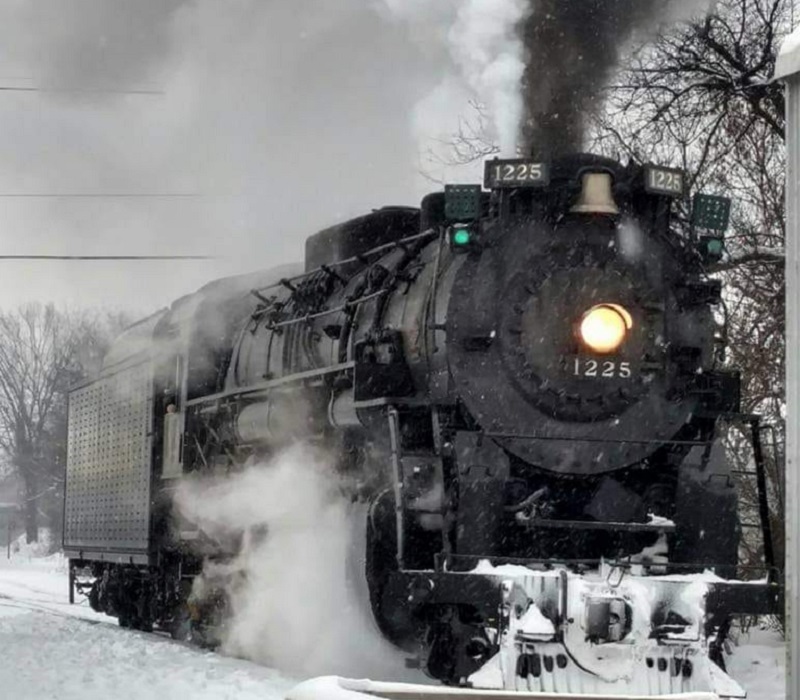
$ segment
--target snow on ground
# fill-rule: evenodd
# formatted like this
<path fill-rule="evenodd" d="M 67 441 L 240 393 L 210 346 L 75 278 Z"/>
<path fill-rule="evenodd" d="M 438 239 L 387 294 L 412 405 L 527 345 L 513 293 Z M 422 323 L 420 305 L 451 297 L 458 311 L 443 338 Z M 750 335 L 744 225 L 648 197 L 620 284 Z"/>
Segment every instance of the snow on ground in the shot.
<path fill-rule="evenodd" d="M 117 700 L 280 700 L 299 679 L 288 678 L 276 671 L 249 662 L 204 652 L 158 635 L 149 635 L 119 628 L 113 618 L 93 612 L 85 601 L 70 607 L 68 600 L 66 563 L 60 555 L 40 558 L 23 549 L 8 560 L 0 557 L 0 697 L 18 700 L 108 700 L 109 696 Z M 728 660 L 728 671 L 749 690 L 749 700 L 785 700 L 785 646 L 775 633 L 757 629 L 740 640 L 740 645 Z"/>
<path fill-rule="evenodd" d="M 12 560 L 0 559 L 0 697 L 16 700 L 109 700 L 174 700 L 281 700 L 298 681 L 283 676 L 276 671 L 241 660 L 224 657 L 177 643 L 163 636 L 135 632 L 118 628 L 115 619 L 91 611 L 86 603 L 70 606 L 68 600 L 66 564 L 58 554 L 44 559 L 15 556 Z"/>
<path fill-rule="evenodd" d="M 748 700 L 786 700 L 786 646 L 778 634 L 772 631 L 755 629 L 739 639 L 739 646 L 734 648 L 733 653 L 726 661 L 729 674 L 738 680 L 748 691 Z"/>

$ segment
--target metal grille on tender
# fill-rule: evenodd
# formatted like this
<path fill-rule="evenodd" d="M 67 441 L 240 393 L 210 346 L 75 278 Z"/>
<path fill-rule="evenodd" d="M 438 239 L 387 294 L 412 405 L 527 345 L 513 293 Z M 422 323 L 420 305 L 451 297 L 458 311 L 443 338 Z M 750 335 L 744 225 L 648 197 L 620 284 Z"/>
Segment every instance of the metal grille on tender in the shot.
<path fill-rule="evenodd" d="M 129 368 L 70 393 L 64 546 L 81 549 L 146 550 L 148 546 L 149 524 L 151 440 L 150 436 L 152 380 L 150 366 L 146 363 Z"/>

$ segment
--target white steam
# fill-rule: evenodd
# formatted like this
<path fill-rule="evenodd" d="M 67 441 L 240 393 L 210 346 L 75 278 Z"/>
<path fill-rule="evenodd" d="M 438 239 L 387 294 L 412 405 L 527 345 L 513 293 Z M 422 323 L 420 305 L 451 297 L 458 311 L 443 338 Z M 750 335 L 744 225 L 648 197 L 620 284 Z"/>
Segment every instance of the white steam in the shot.
<path fill-rule="evenodd" d="M 210 536 L 224 536 L 234 531 L 266 531 L 266 536 L 245 537 L 243 550 L 231 568 L 245 575 L 232 578 L 227 591 L 231 598 L 232 612 L 223 642 L 223 650 L 298 675 L 330 674 L 379 677 L 397 680 L 409 679 L 401 653 L 382 638 L 370 614 L 363 576 L 363 525 L 367 522 L 364 509 L 351 506 L 342 495 L 339 483 L 322 454 L 307 447 L 291 448 L 267 464 L 252 465 L 240 474 L 217 482 L 202 481 L 184 482 L 175 499 L 182 514 Z"/>
<path fill-rule="evenodd" d="M 438 48 L 446 53 L 451 64 L 451 73 L 444 76 L 438 86 L 418 103 L 415 113 L 417 136 L 423 148 L 428 147 L 432 138 L 446 138 L 458 129 L 458 122 L 472 118 L 470 100 L 485 107 L 488 124 L 487 140 L 497 143 L 502 155 L 513 156 L 517 151 L 522 113 L 521 81 L 524 70 L 524 49 L 517 29 L 531 8 L 527 0 L 383 0 L 392 16 L 409 24 L 414 35 L 430 54 Z"/>
<path fill-rule="evenodd" d="M 645 237 L 638 223 L 634 220 L 629 218 L 624 218 L 620 223 L 617 230 L 617 245 L 623 258 L 632 263 L 638 262 L 641 258 L 644 252 L 644 243 Z"/>
<path fill-rule="evenodd" d="M 507 156 L 516 155 L 523 105 L 520 85 L 524 69 L 522 42 L 517 33 L 517 27 L 524 17 L 529 3 L 525 0 L 470 0 L 461 5 L 456 21 L 448 35 L 452 55 L 470 86 L 486 105 L 492 120 L 501 154 Z"/>

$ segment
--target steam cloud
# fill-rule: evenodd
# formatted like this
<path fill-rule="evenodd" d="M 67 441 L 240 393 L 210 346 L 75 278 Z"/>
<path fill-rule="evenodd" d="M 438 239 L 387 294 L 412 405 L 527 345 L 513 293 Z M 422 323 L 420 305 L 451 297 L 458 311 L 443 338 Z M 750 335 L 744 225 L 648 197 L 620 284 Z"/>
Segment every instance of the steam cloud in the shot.
<path fill-rule="evenodd" d="M 470 100 L 475 100 L 485 107 L 490 132 L 487 137 L 496 142 L 503 155 L 512 156 L 516 154 L 523 105 L 520 85 L 525 65 L 523 47 L 518 28 L 529 10 L 529 0 L 383 0 L 391 15 L 408 24 L 419 43 L 428 52 L 434 51 L 433 47 L 443 48 L 446 56 L 440 63 L 443 76 L 440 83 L 417 107 L 415 120 L 420 141 L 424 142 L 437 132 L 437 121 L 443 115 L 453 117 L 468 109 Z M 449 62 L 451 74 L 446 69 Z"/>
<path fill-rule="evenodd" d="M 533 0 L 533 10 L 520 29 L 527 54 L 523 83 L 525 118 L 523 128 L 524 149 L 539 158 L 582 149 L 587 117 L 597 112 L 602 102 L 603 90 L 617 65 L 620 51 L 633 36 L 654 30 L 662 20 L 674 20 L 705 7 L 708 2 L 680 0 Z"/>
<path fill-rule="evenodd" d="M 522 98 L 519 88 L 524 69 L 522 44 L 516 30 L 526 13 L 527 0 L 471 0 L 460 7 L 456 21 L 448 36 L 453 56 L 469 84 L 485 101 L 493 122 L 501 155 L 515 156 L 518 142 L 518 132 L 523 110 Z"/>
<path fill-rule="evenodd" d="M 620 53 L 631 40 L 652 33 L 663 22 L 681 20 L 708 7 L 710 0 L 461 0 L 383 0 L 391 15 L 406 22 L 427 52 L 435 45 L 444 48 L 457 79 L 449 75 L 417 106 L 416 120 L 421 142 L 435 134 L 447 143 L 451 139 L 436 120 L 449 111 L 443 105 L 457 103 L 462 116 L 467 110 L 471 99 L 483 104 L 490 122 L 487 139 L 496 143 L 503 156 L 514 156 L 518 150 L 543 158 L 583 148 L 587 119 L 601 107 L 603 91 L 618 64 Z M 458 117 L 450 122 L 450 134 L 454 132 Z"/>
<path fill-rule="evenodd" d="M 245 575 L 239 584 L 234 576 L 228 589 L 234 611 L 224 641 L 225 651 L 276 667 L 285 672 L 300 675 L 338 674 L 398 680 L 420 680 L 405 670 L 402 655 L 381 637 L 371 617 L 363 572 L 365 511 L 346 502 L 325 456 L 307 447 L 297 445 L 266 464 L 253 465 L 237 476 L 214 483 L 203 482 L 183 483 L 175 501 L 183 514 L 209 535 L 223 537 L 233 531 L 265 531 L 266 535 L 246 538 L 243 551 L 230 568 Z"/>

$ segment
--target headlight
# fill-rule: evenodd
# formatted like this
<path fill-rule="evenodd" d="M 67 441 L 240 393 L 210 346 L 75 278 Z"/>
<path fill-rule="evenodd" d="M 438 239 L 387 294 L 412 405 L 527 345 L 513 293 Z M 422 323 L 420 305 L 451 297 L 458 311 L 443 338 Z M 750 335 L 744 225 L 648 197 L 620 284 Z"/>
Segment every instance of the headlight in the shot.
<path fill-rule="evenodd" d="M 592 351 L 599 354 L 606 354 L 614 352 L 622 345 L 629 331 L 633 326 L 633 320 L 629 312 L 621 306 L 616 304 L 600 304 L 587 311 L 580 322 L 579 335 L 583 343 Z"/>

